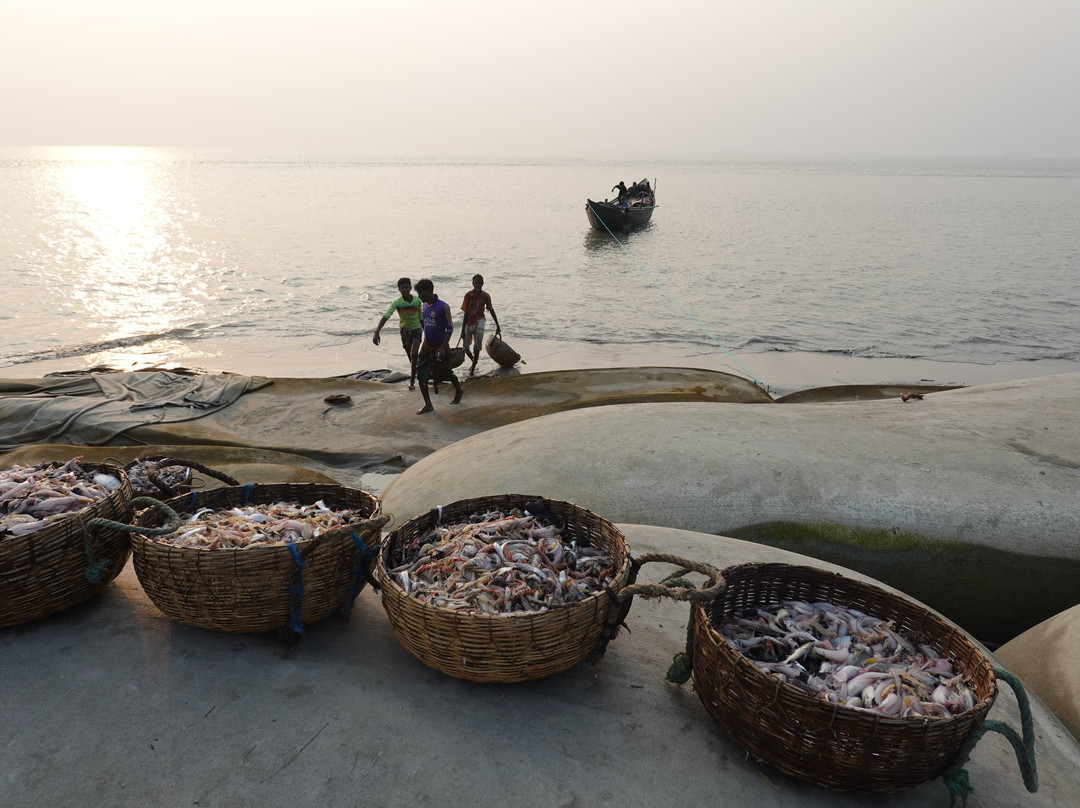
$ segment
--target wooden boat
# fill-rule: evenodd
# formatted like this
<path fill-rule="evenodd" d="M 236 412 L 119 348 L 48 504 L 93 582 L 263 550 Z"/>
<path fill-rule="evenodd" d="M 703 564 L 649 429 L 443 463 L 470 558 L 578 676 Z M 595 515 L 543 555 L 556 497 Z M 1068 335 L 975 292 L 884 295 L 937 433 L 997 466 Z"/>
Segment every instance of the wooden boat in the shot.
<path fill-rule="evenodd" d="M 591 226 L 600 232 L 625 233 L 645 227 L 650 221 L 656 205 L 656 194 L 646 178 L 628 188 L 621 182 L 612 190 L 619 189 L 620 193 L 616 199 L 599 202 L 588 199 L 586 206 L 587 217 Z"/>

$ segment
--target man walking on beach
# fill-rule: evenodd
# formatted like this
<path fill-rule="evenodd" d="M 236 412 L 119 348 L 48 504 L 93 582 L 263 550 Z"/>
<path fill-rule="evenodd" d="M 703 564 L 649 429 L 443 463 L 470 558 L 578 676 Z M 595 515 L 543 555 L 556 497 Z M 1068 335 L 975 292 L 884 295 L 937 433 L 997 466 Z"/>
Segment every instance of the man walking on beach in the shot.
<path fill-rule="evenodd" d="M 434 411 L 426 385 L 430 375 L 436 393 L 438 381 L 451 381 L 457 393 L 451 403 L 456 404 L 461 401 L 463 391 L 459 381 L 450 366 L 450 342 L 454 329 L 450 306 L 435 295 L 432 281 L 425 278 L 416 283 L 416 292 L 422 303 L 423 339 L 417 356 L 416 369 L 424 404 L 417 414 L 423 414 Z"/>
<path fill-rule="evenodd" d="M 501 329 L 489 294 L 483 291 L 484 280 L 481 274 L 475 274 L 472 279 L 473 289 L 465 295 L 461 308 L 464 314 L 461 336 L 464 342 L 465 350 L 472 360 L 472 365 L 469 372 L 470 377 L 474 375 L 479 357 L 479 351 L 483 341 L 485 326 L 485 309 L 490 312 L 496 327 L 495 336 L 500 337 Z M 468 349 L 472 343 L 472 352 Z"/>
<path fill-rule="evenodd" d="M 403 277 L 398 280 L 399 297 L 392 302 L 375 329 L 372 340 L 376 346 L 380 345 L 380 332 L 394 312 L 398 311 L 402 347 L 409 358 L 411 368 L 409 390 L 414 390 L 417 371 L 416 366 L 417 357 L 422 339 L 422 331 L 420 307 L 422 302 L 412 294 L 412 284 L 409 278 Z"/>

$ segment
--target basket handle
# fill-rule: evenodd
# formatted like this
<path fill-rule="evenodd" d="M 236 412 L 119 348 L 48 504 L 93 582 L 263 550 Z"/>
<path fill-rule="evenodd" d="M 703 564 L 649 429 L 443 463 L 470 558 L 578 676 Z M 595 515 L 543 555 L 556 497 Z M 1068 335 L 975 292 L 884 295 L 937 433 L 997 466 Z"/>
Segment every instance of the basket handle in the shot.
<path fill-rule="evenodd" d="M 657 584 L 633 583 L 619 591 L 619 601 L 628 602 L 636 593 L 648 597 L 666 597 L 702 606 L 727 592 L 727 584 L 721 570 L 707 563 L 694 561 L 663 553 L 645 553 L 635 560 L 638 565 L 653 562 L 662 562 L 677 565 L 680 569 Z M 688 622 L 685 649 L 674 656 L 665 678 L 673 683 L 682 684 L 689 680 L 692 669 L 694 653 L 694 642 L 693 633 L 694 617 L 692 609 Z M 689 572 L 702 573 L 714 585 L 698 590 L 682 576 Z"/>
<path fill-rule="evenodd" d="M 171 507 L 153 497 L 134 497 L 129 504 L 129 508 L 146 507 L 154 507 L 162 511 L 167 521 L 165 525 L 157 528 L 136 526 L 99 517 L 92 518 L 83 523 L 84 551 L 88 562 L 83 574 L 90 583 L 98 584 L 111 563 L 110 558 L 96 559 L 92 547 L 92 533 L 95 528 L 109 528 L 128 533 L 141 533 L 149 535 L 164 535 L 176 531 L 180 523 L 180 517 Z"/>
<path fill-rule="evenodd" d="M 667 577 L 660 584 L 644 583 L 633 583 L 620 590 L 619 595 L 620 601 L 638 594 L 647 597 L 665 597 L 680 601 L 686 601 L 697 604 L 704 603 L 723 595 L 726 591 L 727 585 L 720 570 L 712 565 L 664 553 L 645 553 L 635 559 L 639 565 L 654 562 L 661 562 L 675 565 L 680 568 L 677 572 Z M 713 586 L 699 589 L 682 577 L 689 572 L 697 572 L 705 576 L 711 582 L 716 582 Z"/>
<path fill-rule="evenodd" d="M 224 482 L 230 486 L 236 486 L 240 484 L 238 480 L 225 473 L 192 460 L 165 457 L 152 464 L 147 471 L 148 478 L 156 487 L 169 497 L 176 496 L 176 491 L 161 480 L 158 470 L 171 466 L 183 466 L 195 470 Z"/>
<path fill-rule="evenodd" d="M 975 746 L 984 734 L 990 730 L 1004 735 L 1013 747 L 1026 789 L 1032 794 L 1038 790 L 1038 780 L 1034 749 L 1034 730 L 1029 701 L 1023 685 L 1015 675 L 1003 669 L 992 668 L 995 677 L 1008 683 L 1014 692 L 1020 712 L 1022 739 L 1013 728 L 1003 722 L 991 719 L 985 720 L 982 725 L 973 729 L 953 761 L 942 776 L 950 796 L 950 808 L 959 800 L 964 806 L 968 795 L 975 790 L 970 784 L 968 773 L 964 767 Z"/>
<path fill-rule="evenodd" d="M 609 643 L 615 638 L 629 611 L 634 594 L 649 597 L 666 597 L 676 600 L 702 604 L 724 594 L 727 587 L 720 570 L 711 565 L 664 553 L 646 553 L 637 558 L 631 557 L 631 570 L 630 583 L 615 594 L 610 588 L 606 590 L 614 608 L 603 624 L 600 637 L 593 653 L 594 660 L 604 654 Z M 651 562 L 662 562 L 675 565 L 680 568 L 658 584 L 636 583 L 636 576 L 641 566 Z M 699 572 L 715 583 L 712 587 L 697 590 L 692 583 L 683 577 L 690 572 Z"/>

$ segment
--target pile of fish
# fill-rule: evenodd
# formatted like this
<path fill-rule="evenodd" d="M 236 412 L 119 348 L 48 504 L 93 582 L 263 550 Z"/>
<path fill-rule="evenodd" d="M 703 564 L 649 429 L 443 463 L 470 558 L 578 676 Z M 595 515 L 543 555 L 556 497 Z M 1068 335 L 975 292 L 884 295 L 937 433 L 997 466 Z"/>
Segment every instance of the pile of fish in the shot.
<path fill-rule="evenodd" d="M 102 472 L 83 469 L 78 462 L 82 457 L 76 457 L 62 465 L 54 462 L 23 466 L 18 463 L 0 471 L 0 541 L 6 536 L 21 536 L 35 532 L 51 523 L 94 504 L 105 498 L 122 484 L 119 477 Z"/>
<path fill-rule="evenodd" d="M 177 531 L 166 535 L 150 537 L 153 541 L 178 547 L 205 549 L 210 550 L 264 548 L 308 541 L 332 529 L 342 527 L 367 518 L 359 512 L 348 510 L 333 510 L 321 500 L 311 505 L 282 502 L 219 509 L 203 508 L 189 514 L 181 514 L 181 523 Z"/>
<path fill-rule="evenodd" d="M 748 609 L 734 616 L 719 631 L 728 644 L 761 670 L 790 683 L 827 702 L 894 717 L 943 718 L 966 711 L 975 705 L 974 692 L 954 670 L 952 662 L 924 643 L 917 646 L 894 630 L 892 623 L 857 610 L 822 602 L 811 604 L 787 600 L 774 609 Z"/>
<path fill-rule="evenodd" d="M 151 460 L 139 459 L 126 467 L 126 472 L 134 493 L 159 496 L 162 492 L 150 477 L 150 471 L 155 470 L 156 462 Z M 174 465 L 156 468 L 157 477 L 163 484 L 172 489 L 189 481 L 192 472 L 187 466 Z"/>
<path fill-rule="evenodd" d="M 473 614 L 506 614 L 547 611 L 551 607 L 577 602 L 601 590 L 615 577 L 616 561 L 602 550 L 561 539 L 564 528 L 540 514 L 514 509 L 473 514 L 468 522 L 436 527 L 420 536 L 401 552 L 401 563 L 389 572 L 407 595 L 429 604 Z"/>

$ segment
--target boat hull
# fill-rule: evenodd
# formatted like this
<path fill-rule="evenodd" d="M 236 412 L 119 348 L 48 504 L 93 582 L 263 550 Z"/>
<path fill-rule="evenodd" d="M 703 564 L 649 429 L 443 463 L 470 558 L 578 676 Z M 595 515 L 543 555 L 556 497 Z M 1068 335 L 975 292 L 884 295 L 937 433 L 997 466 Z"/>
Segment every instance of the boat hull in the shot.
<path fill-rule="evenodd" d="M 602 232 L 624 233 L 643 228 L 650 223 L 655 205 L 633 205 L 626 207 L 619 206 L 606 202 L 596 202 L 592 200 L 587 200 L 586 209 L 588 219 L 591 226 L 595 229 Z"/>

